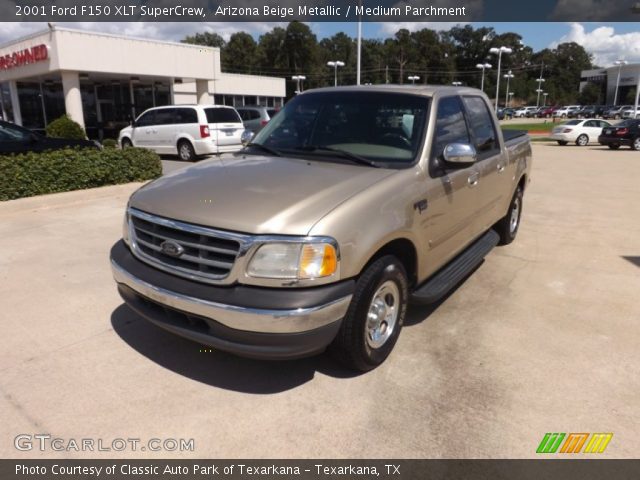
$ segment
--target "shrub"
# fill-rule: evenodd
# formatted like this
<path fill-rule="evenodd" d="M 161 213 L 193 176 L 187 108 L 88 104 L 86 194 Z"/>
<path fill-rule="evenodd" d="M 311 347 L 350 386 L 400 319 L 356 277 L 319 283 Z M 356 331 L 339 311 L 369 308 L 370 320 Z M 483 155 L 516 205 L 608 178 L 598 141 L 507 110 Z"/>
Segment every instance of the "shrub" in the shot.
<path fill-rule="evenodd" d="M 46 126 L 46 133 L 48 137 L 71 139 L 86 139 L 86 134 L 82 127 L 76 122 L 73 120 L 66 114 L 53 121 Z"/>
<path fill-rule="evenodd" d="M 107 138 L 109 139 L 104 139 L 102 142 L 102 146 L 105 148 L 117 148 L 118 143 L 117 142 L 115 139 Z"/>
<path fill-rule="evenodd" d="M 159 177 L 162 172 L 161 161 L 157 154 L 146 149 L 131 148 L 126 150 L 110 149 L 101 150 L 85 149 L 68 149 L 38 153 L 32 152 L 18 155 L 0 156 L 0 200 L 8 200 L 37 195 L 147 180 Z"/>

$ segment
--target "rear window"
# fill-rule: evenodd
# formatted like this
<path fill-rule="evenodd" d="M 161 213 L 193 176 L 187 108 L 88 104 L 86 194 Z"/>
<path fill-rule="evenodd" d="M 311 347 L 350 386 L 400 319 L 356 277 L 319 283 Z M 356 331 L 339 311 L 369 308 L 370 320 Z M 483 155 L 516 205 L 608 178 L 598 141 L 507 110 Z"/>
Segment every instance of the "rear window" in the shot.
<path fill-rule="evenodd" d="M 268 109 L 267 112 L 270 118 L 273 118 L 276 114 L 279 111 L 276 109 Z"/>
<path fill-rule="evenodd" d="M 234 109 L 228 108 L 206 108 L 204 110 L 209 124 L 224 123 L 242 123 L 242 121 L 238 114 Z"/>
<path fill-rule="evenodd" d="M 583 120 L 572 120 L 567 122 L 566 121 L 565 125 L 577 125 L 583 122 L 581 121 Z"/>

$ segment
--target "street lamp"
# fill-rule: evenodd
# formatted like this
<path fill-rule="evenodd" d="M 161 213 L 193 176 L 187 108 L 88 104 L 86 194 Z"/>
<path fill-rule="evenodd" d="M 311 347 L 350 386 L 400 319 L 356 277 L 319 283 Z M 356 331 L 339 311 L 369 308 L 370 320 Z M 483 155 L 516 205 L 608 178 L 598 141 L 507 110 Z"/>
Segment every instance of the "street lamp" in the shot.
<path fill-rule="evenodd" d="M 546 92 L 544 92 L 543 95 L 543 106 L 544 108 L 546 106 L 546 102 L 547 96 L 550 95 Z"/>
<path fill-rule="evenodd" d="M 508 92 L 508 96 L 509 100 L 507 103 L 506 107 L 508 108 L 512 101 L 512 100 L 514 93 L 515 92 Z"/>
<path fill-rule="evenodd" d="M 509 92 L 509 83 L 511 78 L 514 78 L 514 75 L 510 69 L 508 73 L 504 75 L 504 78 L 507 79 L 506 93 L 505 98 L 505 107 L 508 102 Z"/>
<path fill-rule="evenodd" d="M 292 80 L 297 82 L 297 88 L 296 93 L 298 93 L 302 92 L 302 81 L 306 80 L 306 76 L 302 75 L 295 75 L 291 77 Z"/>
<path fill-rule="evenodd" d="M 545 81 L 545 79 L 541 77 L 536 80 L 538 84 L 538 89 L 535 91 L 538 93 L 537 98 L 537 102 L 536 107 L 539 107 L 540 94 L 544 91 L 541 88 L 542 83 L 546 82 Z"/>
<path fill-rule="evenodd" d="M 501 58 L 503 53 L 508 54 L 512 53 L 512 49 L 508 47 L 502 46 L 498 48 L 495 47 L 490 49 L 490 53 L 499 55 L 498 56 L 497 82 L 496 88 L 495 107 L 496 114 L 497 113 L 498 107 L 500 78 L 501 62 Z"/>
<path fill-rule="evenodd" d="M 452 84 L 454 86 L 461 86 L 462 84 L 462 82 L 458 81 L 453 81 Z"/>
<path fill-rule="evenodd" d="M 415 81 L 420 80 L 420 77 L 415 75 L 414 75 L 406 77 L 413 83 L 411 84 L 415 84 Z"/>
<path fill-rule="evenodd" d="M 484 92 L 484 86 L 485 70 L 488 69 L 492 68 L 492 65 L 488 63 L 483 63 L 485 64 L 477 64 L 475 68 L 482 69 L 482 71 L 481 90 Z"/>
<path fill-rule="evenodd" d="M 618 93 L 621 71 L 622 66 L 627 64 L 628 62 L 624 60 L 621 59 L 614 62 L 614 64 L 618 66 L 618 72 L 616 86 L 614 100 L 614 105 L 617 105 Z"/>
<path fill-rule="evenodd" d="M 341 61 L 329 61 L 328 63 L 327 61 L 327 66 L 334 68 L 334 86 L 337 86 L 337 71 L 338 67 L 344 67 L 345 63 Z"/>

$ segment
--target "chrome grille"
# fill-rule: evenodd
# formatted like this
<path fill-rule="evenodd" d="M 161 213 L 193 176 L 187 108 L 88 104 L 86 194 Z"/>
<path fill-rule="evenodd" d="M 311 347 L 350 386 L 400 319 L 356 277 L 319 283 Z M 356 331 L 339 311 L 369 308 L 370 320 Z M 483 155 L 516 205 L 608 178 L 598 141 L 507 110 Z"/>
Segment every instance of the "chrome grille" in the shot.
<path fill-rule="evenodd" d="M 242 245 L 241 236 L 228 232 L 224 232 L 154 216 L 134 209 L 129 209 L 129 226 L 133 249 L 134 253 L 141 259 L 158 267 L 192 279 L 209 280 L 221 280 L 227 277 L 232 270 Z M 163 251 L 162 244 L 168 241 L 178 245 L 184 250 L 178 255 L 170 255 Z"/>

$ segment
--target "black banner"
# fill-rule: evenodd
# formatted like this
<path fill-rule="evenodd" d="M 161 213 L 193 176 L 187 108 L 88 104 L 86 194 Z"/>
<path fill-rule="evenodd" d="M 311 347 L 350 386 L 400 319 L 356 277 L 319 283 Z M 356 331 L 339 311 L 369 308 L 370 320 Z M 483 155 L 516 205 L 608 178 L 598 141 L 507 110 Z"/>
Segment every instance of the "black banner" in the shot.
<path fill-rule="evenodd" d="M 137 21 L 170 22 L 289 22 L 295 20 L 310 22 L 351 22 L 361 20 L 367 22 L 485 22 L 586 21 L 631 22 L 640 20 L 640 0 L 538 0 L 525 2 L 510 0 L 242 0 L 105 0 L 88 2 L 83 0 L 1 0 L 0 7 L 0 20 L 10 22 L 68 22 L 105 21 L 128 22 Z"/>
<path fill-rule="evenodd" d="M 428 480 L 578 480 L 630 480 L 640 478 L 640 460 L 594 460 L 590 459 L 542 460 L 212 460 L 0 460 L 0 479 L 5 480 L 21 479 L 26 480 L 86 480 L 90 479 L 129 480 L 136 478 L 150 478 L 163 480 L 218 479 L 224 480 L 257 479 L 276 479 L 325 480 L 339 478 L 365 480 L 407 480 L 411 479 Z"/>

